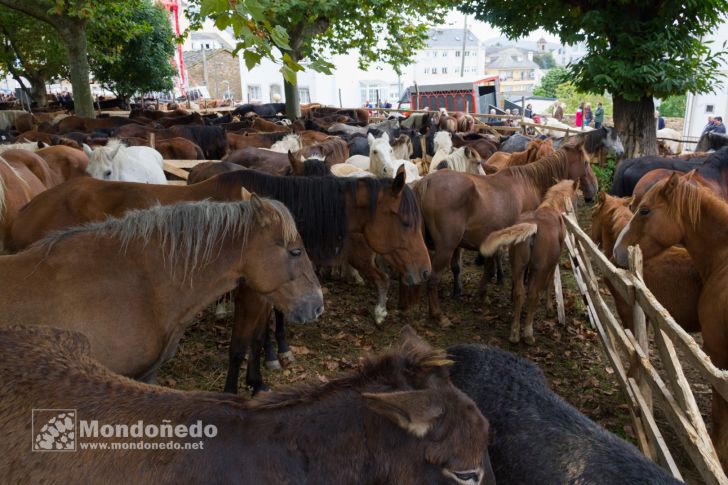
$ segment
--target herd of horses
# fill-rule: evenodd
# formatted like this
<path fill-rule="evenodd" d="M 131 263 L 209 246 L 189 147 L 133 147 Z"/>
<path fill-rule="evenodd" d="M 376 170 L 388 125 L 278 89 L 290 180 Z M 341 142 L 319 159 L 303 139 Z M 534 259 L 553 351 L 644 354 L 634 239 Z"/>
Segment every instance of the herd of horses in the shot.
<path fill-rule="evenodd" d="M 12 413 L 0 417 L 15 451 L 0 460 L 0 467 L 13 479 L 179 479 L 189 481 L 219 473 L 220 481 L 318 483 L 566 483 L 601 476 L 604 483 L 619 483 L 626 476 L 649 483 L 670 483 L 670 477 L 626 443 L 610 435 L 554 395 L 535 366 L 487 346 L 435 350 L 409 329 L 387 353 L 366 359 L 356 372 L 329 381 L 267 392 L 260 364 L 293 359 L 285 337 L 285 322 L 303 323 L 317 319 L 325 309 L 320 281 L 332 267 L 356 273 L 376 287 L 375 326 L 386 321 L 390 279 L 399 283 L 399 307 L 406 313 L 425 293 L 430 317 L 444 329 L 453 324 L 440 307 L 439 283 L 448 267 L 453 272 L 453 298 L 462 294 L 462 250 L 479 251 L 485 258 L 479 293 L 484 301 L 493 272 L 501 278 L 506 251 L 510 254 L 514 311 L 510 341 L 535 344 L 534 314 L 559 262 L 565 236 L 560 213 L 581 194 L 586 202 L 598 201 L 593 232 L 620 264 L 627 245 L 645 241 L 645 280 L 668 288 L 662 271 L 685 271 L 708 292 L 704 271 L 684 238 L 696 239 L 697 223 L 713 217 L 696 202 L 716 199 L 702 192 L 721 188 L 721 163 L 728 148 L 707 155 L 704 170 L 647 187 L 633 220 L 642 218 L 656 191 L 694 195 L 685 211 L 668 204 L 658 220 L 662 233 L 668 217 L 686 215 L 669 234 L 650 235 L 650 225 L 631 222 L 630 205 L 600 192 L 591 162 L 607 151 L 624 154 L 617 131 L 608 126 L 569 138 L 536 138 L 515 134 L 506 139 L 464 113 L 421 113 L 371 124 L 367 110 L 304 106 L 302 118 L 292 123 L 278 119 L 278 105 L 242 106 L 225 115 L 136 109 L 127 117 L 86 118 L 18 113 L 3 135 L 13 143 L 0 146 L 0 240 L 6 255 L 0 257 L 0 345 L 5 356 L 0 371 Z M 223 431 L 203 454 L 171 453 L 158 462 L 154 453 L 56 455 L 49 458 L 26 452 L 30 408 L 68 409 L 108 419 L 170 419 L 185 422 L 200 415 Z M 181 338 L 198 313 L 232 291 L 234 305 L 225 394 L 178 392 L 151 385 L 161 365 L 173 357 Z M 714 342 L 721 342 L 719 311 L 704 315 L 694 301 L 690 331 L 715 332 Z M 163 159 L 200 159 L 184 182 L 166 183 Z M 560 442 L 525 443 L 538 426 L 559 427 Z M 255 392 L 252 399 L 237 398 L 240 369 L 247 358 L 245 384 Z M 579 424 L 580 457 L 567 446 L 575 421 Z M 509 408 L 522 408 L 534 421 L 512 417 Z M 706 349 L 719 367 L 728 367 L 706 343 Z M 521 312 L 525 302 L 527 316 L 521 333 Z M 527 454 L 543 456 L 525 465 Z M 669 252 L 669 260 L 649 267 Z"/>

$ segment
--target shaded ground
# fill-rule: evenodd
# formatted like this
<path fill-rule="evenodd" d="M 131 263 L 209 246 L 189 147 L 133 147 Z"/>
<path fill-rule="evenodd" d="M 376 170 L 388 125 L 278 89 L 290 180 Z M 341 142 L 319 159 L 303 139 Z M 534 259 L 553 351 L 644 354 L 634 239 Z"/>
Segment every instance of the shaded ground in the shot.
<path fill-rule="evenodd" d="M 457 302 L 450 297 L 452 278 L 447 272 L 440 290 L 443 309 L 455 325 L 446 331 L 428 320 L 425 301 L 408 316 L 397 311 L 396 284 L 390 290 L 389 315 L 380 329 L 375 327 L 371 313 L 375 303 L 375 289 L 336 280 L 323 281 L 327 311 L 318 322 L 287 327 L 287 333 L 296 361 L 283 371 L 264 371 L 264 378 L 271 387 L 312 379 L 324 381 L 329 377 L 356 364 L 359 358 L 369 352 L 379 352 L 393 343 L 403 325 L 410 324 L 433 345 L 445 347 L 460 343 L 476 342 L 495 346 L 519 354 L 538 364 L 546 375 L 553 390 L 589 417 L 614 433 L 635 442 L 626 401 L 604 354 L 597 334 L 591 329 L 566 256 L 562 260 L 561 268 L 568 323 L 563 327 L 556 322 L 555 310 L 546 311 L 544 302 L 537 313 L 535 328 L 536 346 L 512 345 L 508 339 L 512 311 L 510 299 L 510 272 L 507 264 L 505 286 L 490 285 L 488 303 L 484 304 L 476 298 L 482 267 L 474 265 L 475 253 L 465 253 L 463 273 L 464 296 Z M 213 312 L 208 309 L 185 334 L 175 358 L 164 366 L 159 375 L 159 384 L 176 388 L 221 391 L 224 385 L 228 359 L 227 354 L 231 330 L 231 317 L 217 321 Z M 701 483 L 690 469 L 689 460 L 679 450 L 677 439 L 665 425 L 661 427 L 679 465 L 687 468 L 685 476 L 689 483 Z M 701 410 L 707 416 L 710 396 L 698 375 L 688 369 L 686 374 L 696 390 Z M 581 225 L 588 231 L 591 209 L 582 206 L 578 213 Z M 241 389 L 245 386 L 241 372 Z M 658 413 L 657 420 L 665 422 Z"/>

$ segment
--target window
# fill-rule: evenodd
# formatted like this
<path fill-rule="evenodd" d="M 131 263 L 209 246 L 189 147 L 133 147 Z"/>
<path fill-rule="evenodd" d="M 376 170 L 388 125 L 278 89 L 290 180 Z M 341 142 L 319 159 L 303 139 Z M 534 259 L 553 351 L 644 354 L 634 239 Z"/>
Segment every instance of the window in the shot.
<path fill-rule="evenodd" d="M 300 103 L 310 103 L 310 92 L 308 87 L 299 87 L 298 90 L 299 91 Z"/>
<path fill-rule="evenodd" d="M 443 74 L 447 74 L 447 67 L 442 67 L 441 72 Z"/>
<path fill-rule="evenodd" d="M 526 76 L 526 75 L 525 71 L 521 71 L 520 74 L 520 78 L 521 80 L 525 80 Z"/>
<path fill-rule="evenodd" d="M 262 99 L 261 87 L 258 85 L 249 85 L 248 88 L 248 102 L 257 101 L 261 101 Z"/>
<path fill-rule="evenodd" d="M 461 50 L 460 52 L 459 50 L 455 52 L 455 57 L 460 57 L 461 55 Z"/>
<path fill-rule="evenodd" d="M 370 81 L 368 82 L 360 82 L 360 96 L 361 104 L 364 105 L 368 101 L 372 103 L 376 103 L 377 99 L 382 100 L 386 99 L 390 97 L 390 90 L 389 85 L 378 81 Z"/>
<path fill-rule="evenodd" d="M 447 57 L 448 55 L 448 51 L 443 51 L 442 53 L 442 57 Z"/>
<path fill-rule="evenodd" d="M 466 57 L 470 55 L 470 51 L 465 51 L 464 54 Z"/>
<path fill-rule="evenodd" d="M 455 67 L 455 70 L 454 71 L 456 74 L 460 72 L 460 68 L 459 67 Z"/>
<path fill-rule="evenodd" d="M 427 74 L 429 74 L 430 70 L 430 68 L 429 67 L 425 67 L 424 69 L 424 73 Z"/>
<path fill-rule="evenodd" d="M 535 70 L 531 70 L 530 69 L 528 78 L 533 80 L 534 78 L 535 80 Z"/>
<path fill-rule="evenodd" d="M 706 105 L 705 112 L 708 113 L 713 113 L 714 111 L 714 105 Z"/>
<path fill-rule="evenodd" d="M 433 57 L 437 57 L 437 51 L 433 51 L 432 53 Z"/>
<path fill-rule="evenodd" d="M 270 101 L 272 102 L 276 102 L 274 96 L 278 94 L 278 100 L 279 102 L 282 98 L 282 93 L 281 86 L 278 84 L 271 84 L 269 88 L 270 94 Z"/>
<path fill-rule="evenodd" d="M 434 75 L 438 74 L 438 68 L 434 67 L 432 69 L 432 74 L 436 74 Z"/>

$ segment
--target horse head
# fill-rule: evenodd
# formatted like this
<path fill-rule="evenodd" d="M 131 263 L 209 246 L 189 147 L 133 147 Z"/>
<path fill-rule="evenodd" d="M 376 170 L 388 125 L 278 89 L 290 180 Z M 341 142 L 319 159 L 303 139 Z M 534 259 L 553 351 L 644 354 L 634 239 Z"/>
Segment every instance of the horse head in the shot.
<path fill-rule="evenodd" d="M 87 167 L 87 171 L 92 177 L 103 180 L 118 180 L 119 175 L 115 167 L 114 160 L 117 156 L 124 145 L 119 141 L 110 141 L 106 146 L 99 147 L 92 149 L 84 142 L 83 147 L 84 152 L 89 158 L 89 162 Z"/>
<path fill-rule="evenodd" d="M 601 129 L 604 131 L 604 135 L 602 139 L 603 146 L 609 150 L 613 151 L 618 159 L 624 156 L 625 151 L 621 140 L 617 131 L 614 127 L 605 126 Z"/>

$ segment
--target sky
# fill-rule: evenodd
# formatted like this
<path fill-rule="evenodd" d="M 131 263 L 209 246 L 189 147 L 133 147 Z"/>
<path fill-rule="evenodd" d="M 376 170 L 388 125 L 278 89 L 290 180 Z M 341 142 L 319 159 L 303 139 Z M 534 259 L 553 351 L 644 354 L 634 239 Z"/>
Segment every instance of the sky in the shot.
<path fill-rule="evenodd" d="M 471 16 L 468 17 L 468 28 L 477 36 L 480 41 L 503 36 L 500 30 L 487 23 L 478 21 Z M 443 27 L 458 28 L 463 28 L 464 14 L 453 9 L 446 17 L 442 25 Z M 558 38 L 540 29 L 531 33 L 526 39 L 535 41 L 542 37 L 549 42 L 560 42 Z"/>

